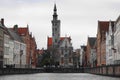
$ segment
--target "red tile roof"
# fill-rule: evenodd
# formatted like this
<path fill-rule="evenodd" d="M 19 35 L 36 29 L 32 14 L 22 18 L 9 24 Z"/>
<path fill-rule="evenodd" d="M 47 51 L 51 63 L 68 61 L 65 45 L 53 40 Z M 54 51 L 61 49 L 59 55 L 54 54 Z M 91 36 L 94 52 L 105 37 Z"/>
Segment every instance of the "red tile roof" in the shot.
<path fill-rule="evenodd" d="M 109 21 L 99 21 L 98 24 L 100 31 L 100 32 L 104 31 L 104 32 L 108 31 L 109 27 Z"/>
<path fill-rule="evenodd" d="M 28 31 L 28 27 L 23 27 L 25 28 L 17 28 L 17 31 L 19 35 L 26 35 L 26 34 Z M 14 26 L 13 28 L 8 28 L 14 30 Z"/>
<path fill-rule="evenodd" d="M 18 31 L 19 35 L 26 35 L 27 31 L 28 33 L 28 28 L 27 27 L 25 28 L 18 28 Z"/>
<path fill-rule="evenodd" d="M 47 46 L 48 47 L 52 46 L 52 37 L 48 37 L 48 41 Z M 60 39 L 61 41 L 65 39 L 65 37 L 60 37 Z M 70 37 L 66 37 L 70 40 L 72 39 Z"/>

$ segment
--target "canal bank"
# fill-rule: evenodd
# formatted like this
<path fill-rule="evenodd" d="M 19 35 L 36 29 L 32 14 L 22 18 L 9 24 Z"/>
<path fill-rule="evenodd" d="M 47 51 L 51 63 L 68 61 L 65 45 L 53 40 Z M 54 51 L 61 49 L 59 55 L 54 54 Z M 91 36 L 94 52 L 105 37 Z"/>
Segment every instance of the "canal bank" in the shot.
<path fill-rule="evenodd" d="M 30 74 L 37 73 L 41 73 L 45 72 L 44 69 L 39 69 L 25 68 L 0 68 L 0 75 L 6 75 L 19 74 Z"/>
<path fill-rule="evenodd" d="M 87 73 L 99 75 L 110 76 L 116 77 L 120 77 L 120 65 L 111 65 L 107 66 L 103 66 L 88 68 L 90 67 L 82 68 L 49 68 L 51 67 L 45 68 L 34 69 L 30 68 L 0 68 L 0 75 L 4 75 L 19 74 L 26 74 L 41 73 Z"/>
<path fill-rule="evenodd" d="M 106 66 L 102 66 L 89 68 L 87 67 L 88 68 L 84 68 L 84 72 L 87 73 L 95 74 L 99 75 L 110 76 L 116 77 L 120 77 L 120 65 L 110 65 Z"/>

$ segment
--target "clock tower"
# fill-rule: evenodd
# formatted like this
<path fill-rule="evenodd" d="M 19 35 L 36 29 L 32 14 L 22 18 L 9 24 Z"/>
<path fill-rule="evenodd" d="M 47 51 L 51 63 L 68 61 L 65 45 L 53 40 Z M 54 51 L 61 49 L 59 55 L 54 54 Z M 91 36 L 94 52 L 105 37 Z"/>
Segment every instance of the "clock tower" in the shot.
<path fill-rule="evenodd" d="M 56 5 L 55 3 L 54 5 L 54 9 L 53 12 L 54 10 L 53 16 L 53 20 L 51 21 L 52 23 L 52 47 L 54 48 L 58 48 L 60 39 L 60 20 L 58 20 L 57 10 Z"/>

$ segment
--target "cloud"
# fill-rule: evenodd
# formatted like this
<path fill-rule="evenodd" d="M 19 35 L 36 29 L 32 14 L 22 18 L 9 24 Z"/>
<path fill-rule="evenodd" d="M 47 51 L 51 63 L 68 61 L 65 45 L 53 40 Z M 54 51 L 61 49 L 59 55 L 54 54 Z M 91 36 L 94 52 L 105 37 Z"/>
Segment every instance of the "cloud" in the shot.
<path fill-rule="evenodd" d="M 80 47 L 81 44 L 86 44 L 88 34 L 90 36 L 96 36 L 97 28 L 97 21 L 100 20 L 104 20 L 102 21 L 109 20 L 116 20 L 119 15 L 120 11 L 120 4 L 119 6 L 120 1 L 118 0 L 56 0 L 58 17 L 61 21 L 61 36 L 65 36 L 67 34 L 72 38 L 73 46 L 76 48 Z M 30 31 L 34 33 L 33 34 L 35 37 L 37 42 L 38 48 L 42 48 L 42 47 L 46 48 L 47 46 L 47 36 L 51 36 L 52 32 L 52 26 L 51 22 L 53 13 L 54 0 L 0 0 L 0 16 L 1 18 L 5 18 L 5 24 L 9 27 L 13 26 L 14 24 L 18 24 L 19 26 L 23 26 L 23 27 L 29 24 Z"/>

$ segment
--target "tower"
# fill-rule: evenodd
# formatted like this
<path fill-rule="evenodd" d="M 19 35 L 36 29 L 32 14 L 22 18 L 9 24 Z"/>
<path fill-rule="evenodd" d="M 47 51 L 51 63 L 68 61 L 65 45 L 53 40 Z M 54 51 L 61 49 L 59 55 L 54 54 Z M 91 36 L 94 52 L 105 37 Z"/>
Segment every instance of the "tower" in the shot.
<path fill-rule="evenodd" d="M 60 40 L 60 20 L 58 20 L 57 10 L 56 5 L 55 3 L 54 5 L 54 9 L 53 12 L 54 10 L 53 16 L 53 20 L 51 21 L 52 23 L 52 47 L 54 48 L 58 48 L 58 45 L 60 44 L 58 44 Z"/>

